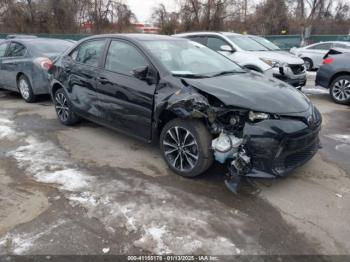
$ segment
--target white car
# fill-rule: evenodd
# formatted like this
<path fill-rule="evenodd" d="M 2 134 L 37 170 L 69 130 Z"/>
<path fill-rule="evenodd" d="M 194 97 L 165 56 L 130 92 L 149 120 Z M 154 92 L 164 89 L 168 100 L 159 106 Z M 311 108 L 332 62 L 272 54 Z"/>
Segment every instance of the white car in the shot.
<path fill-rule="evenodd" d="M 332 48 L 350 49 L 350 42 L 340 41 L 330 41 L 326 42 L 322 42 L 310 45 L 304 47 L 298 48 L 295 47 L 290 50 L 291 53 L 301 58 L 305 61 L 305 65 L 307 70 L 316 69 L 318 69 L 322 64 L 324 56 L 326 55 L 328 51 Z"/>
<path fill-rule="evenodd" d="M 193 33 L 188 33 L 173 35 L 176 37 L 186 38 L 204 45 L 213 50 L 221 53 L 242 67 L 260 72 L 270 76 L 273 76 L 298 88 L 302 88 L 306 83 L 306 72 L 303 60 L 287 52 L 279 50 L 275 51 L 271 50 L 253 39 L 250 36 L 226 32 L 197 32 Z"/>

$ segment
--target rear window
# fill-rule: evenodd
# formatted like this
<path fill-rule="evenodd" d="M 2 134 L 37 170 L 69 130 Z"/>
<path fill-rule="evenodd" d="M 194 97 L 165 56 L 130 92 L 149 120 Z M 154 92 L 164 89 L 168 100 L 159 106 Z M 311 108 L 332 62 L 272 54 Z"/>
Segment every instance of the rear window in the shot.
<path fill-rule="evenodd" d="M 34 50 L 39 53 L 62 53 L 75 44 L 73 43 L 68 41 L 60 40 L 31 40 L 29 44 L 33 50 Z"/>

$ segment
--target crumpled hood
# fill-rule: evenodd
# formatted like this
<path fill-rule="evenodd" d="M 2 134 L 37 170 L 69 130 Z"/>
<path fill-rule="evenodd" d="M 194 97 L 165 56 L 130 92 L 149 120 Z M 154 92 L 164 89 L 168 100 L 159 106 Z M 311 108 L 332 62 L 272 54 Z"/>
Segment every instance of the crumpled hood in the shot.
<path fill-rule="evenodd" d="M 304 64 L 304 62 L 301 58 L 297 57 L 294 55 L 284 51 L 254 51 L 256 52 L 251 52 L 261 58 L 266 58 L 280 61 L 285 63 L 294 65 L 299 64 Z"/>
<path fill-rule="evenodd" d="M 214 96 L 223 102 L 225 105 L 253 110 L 263 112 L 279 114 L 299 113 L 304 112 L 309 109 L 310 103 L 308 99 L 301 93 L 293 87 L 288 85 L 283 82 L 273 78 L 269 78 L 257 72 L 245 73 L 235 74 L 211 78 L 195 79 L 184 79 L 187 83 L 198 89 Z"/>

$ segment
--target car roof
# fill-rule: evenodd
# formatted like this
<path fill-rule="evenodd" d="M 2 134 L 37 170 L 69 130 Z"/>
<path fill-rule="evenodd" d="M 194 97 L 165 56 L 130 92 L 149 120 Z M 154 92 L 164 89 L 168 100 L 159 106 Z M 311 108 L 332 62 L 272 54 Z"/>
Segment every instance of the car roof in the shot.
<path fill-rule="evenodd" d="M 121 38 L 130 40 L 147 41 L 166 40 L 176 40 L 176 39 L 170 36 L 165 35 L 149 34 L 141 34 L 131 33 L 129 34 L 104 34 L 91 36 L 83 39 L 80 41 L 84 41 L 89 39 L 108 38 L 113 38 L 113 37 L 117 38 Z"/>
<path fill-rule="evenodd" d="M 48 42 L 62 41 L 74 43 L 74 41 L 66 39 L 48 38 L 41 38 L 37 37 L 39 38 L 19 38 L 7 39 L 6 42 L 14 42 L 12 41 L 18 42 L 24 44 L 29 43 L 29 44 L 33 43 Z"/>
<path fill-rule="evenodd" d="M 346 41 L 322 41 L 308 45 L 309 46 L 320 44 L 329 43 L 336 43 L 350 45 L 350 42 Z"/>
<path fill-rule="evenodd" d="M 198 32 L 194 32 L 182 33 L 174 35 L 174 36 L 179 37 L 193 36 L 210 35 L 215 35 L 220 36 L 225 35 L 223 36 L 236 35 L 242 35 L 237 33 L 231 32 L 224 32 L 206 31 L 200 31 Z"/>

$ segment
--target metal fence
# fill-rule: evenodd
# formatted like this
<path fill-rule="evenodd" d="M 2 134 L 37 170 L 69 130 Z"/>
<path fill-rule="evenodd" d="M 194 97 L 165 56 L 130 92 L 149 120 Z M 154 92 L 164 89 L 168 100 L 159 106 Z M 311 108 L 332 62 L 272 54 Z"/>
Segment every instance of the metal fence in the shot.
<path fill-rule="evenodd" d="M 298 47 L 301 45 L 302 39 L 300 35 L 271 35 L 267 36 L 264 36 L 268 39 L 273 42 L 277 45 L 282 49 L 290 49 L 293 47 Z M 327 41 L 349 41 L 350 43 L 350 35 L 312 35 L 311 37 L 306 40 L 307 44 L 309 44 Z"/>
<path fill-rule="evenodd" d="M 294 47 L 300 47 L 302 39 L 300 35 L 270 35 L 268 36 L 264 36 L 268 39 L 273 42 L 277 45 L 282 49 L 288 50 Z M 350 35 L 312 35 L 307 41 L 308 45 L 309 44 L 325 41 L 350 41 Z M 88 36 L 88 34 L 34 34 L 39 37 L 53 38 L 64 39 L 79 40 Z M 0 39 L 4 39 L 9 34 L 0 33 Z"/>

